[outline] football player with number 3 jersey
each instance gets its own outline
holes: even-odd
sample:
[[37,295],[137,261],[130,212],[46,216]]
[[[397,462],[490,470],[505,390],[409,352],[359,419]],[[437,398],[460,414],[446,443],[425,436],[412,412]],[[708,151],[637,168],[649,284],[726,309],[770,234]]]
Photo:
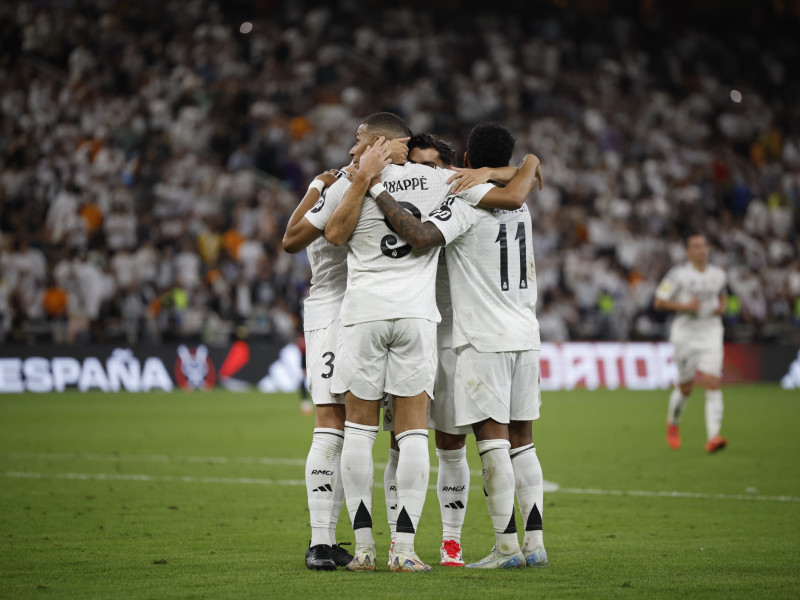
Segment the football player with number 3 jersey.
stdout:
[[[346,566],[353,557],[336,543],[336,527],[344,498],[341,482],[340,459],[344,436],[344,397],[330,392],[339,328],[339,314],[346,283],[346,251],[330,243],[321,236],[309,244],[307,252],[312,275],[309,295],[304,302],[303,325],[307,351],[307,384],[315,408],[315,426],[306,463],[305,475],[311,527],[311,539],[305,557],[306,567],[312,570],[335,570],[337,566]],[[317,176],[310,185],[306,194],[290,219],[283,241],[284,248],[289,252],[299,252],[304,246],[293,237],[297,225],[309,209],[313,210],[324,202],[325,193],[340,187],[349,187],[349,171],[328,172]]]
[[675,362],[678,368],[679,382],[670,395],[667,419],[667,442],[676,451],[681,445],[679,425],[681,416],[692,389],[695,376],[699,373],[706,397],[705,412],[707,435],[705,450],[711,454],[726,447],[728,439],[720,435],[723,413],[723,401],[721,389],[721,381],[723,358],[723,327],[721,317],[727,304],[725,271],[708,263],[709,247],[705,235],[694,232],[685,238],[688,262],[675,266],[669,271],[656,290],[654,309],[675,312],[670,332],[670,340],[675,350]]

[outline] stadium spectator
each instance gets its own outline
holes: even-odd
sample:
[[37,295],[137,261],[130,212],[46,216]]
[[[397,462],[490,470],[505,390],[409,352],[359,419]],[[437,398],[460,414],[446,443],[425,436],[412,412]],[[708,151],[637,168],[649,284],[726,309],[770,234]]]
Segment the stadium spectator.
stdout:
[[[664,324],[644,298],[681,254],[680,233],[695,227],[707,232],[715,260],[744,286],[742,319],[725,332],[736,340],[793,339],[795,300],[779,282],[800,253],[800,142],[796,66],[800,57],[796,21],[781,13],[778,3],[758,9],[769,33],[712,30],[706,26],[674,28],[658,18],[585,16],[576,8],[547,5],[524,32],[514,11],[486,20],[477,15],[452,15],[434,6],[413,16],[409,8],[377,9],[367,16],[347,7],[300,12],[273,5],[256,8],[251,33],[241,35],[234,5],[206,0],[170,19],[174,9],[83,0],[75,5],[45,4],[32,11],[20,1],[2,3],[0,18],[19,34],[4,39],[0,59],[0,231],[7,245],[24,229],[53,269],[68,250],[96,250],[107,261],[123,246],[138,254],[137,244],[150,238],[159,266],[183,250],[202,255],[195,286],[205,288],[205,273],[215,268],[197,241],[190,251],[181,240],[197,240],[206,223],[236,261],[240,243],[250,237],[264,247],[267,263],[275,263],[279,236],[306,183],[321,170],[346,159],[348,132],[372,109],[390,109],[407,118],[413,130],[431,131],[459,146],[475,121],[497,118],[514,130],[520,149],[535,150],[550,171],[548,185],[531,208],[544,293],[559,288],[555,310],[564,317],[571,339],[623,336],[652,339],[664,335]],[[304,256],[265,271],[288,274],[275,280],[274,302],[283,296],[297,315],[308,273]],[[603,293],[610,295],[625,327],[596,327]],[[635,282],[636,291],[603,288],[608,276]],[[26,291],[6,277],[7,299],[24,297]],[[175,282],[175,272],[159,285],[166,290]],[[212,290],[203,289],[210,306],[218,299]],[[431,40],[424,32],[436,29],[447,33]],[[580,309],[581,321],[564,316]],[[230,286],[237,276],[223,269]],[[673,10],[665,2],[656,12]],[[231,314],[213,313],[225,322]]]

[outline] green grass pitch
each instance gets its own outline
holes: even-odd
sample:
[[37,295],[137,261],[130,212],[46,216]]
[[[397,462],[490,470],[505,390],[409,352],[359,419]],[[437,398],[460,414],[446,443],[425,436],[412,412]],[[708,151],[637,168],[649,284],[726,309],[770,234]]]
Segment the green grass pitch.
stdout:
[[[541,420],[534,424],[534,437],[546,479],[560,488],[545,494],[544,537],[551,564],[548,568],[491,572],[435,567],[431,574],[394,574],[381,563],[376,573],[309,572],[302,560],[310,536],[303,472],[314,419],[301,415],[296,395],[203,393],[0,395],[0,598],[154,598],[439,598],[800,598],[800,395],[764,385],[726,388],[723,433],[730,438],[729,448],[713,456],[704,452],[703,394],[695,390],[683,419],[683,448],[673,452],[663,440],[667,392],[595,391],[544,393]],[[468,441],[473,486],[462,540],[466,560],[477,560],[489,552],[494,539],[481,490],[478,461],[472,437]],[[437,565],[441,526],[435,491],[430,489],[417,536],[417,551],[424,561]],[[375,524],[380,557],[389,545],[381,480],[389,440],[382,433],[376,446]],[[344,510],[337,530],[340,542],[354,539]]]

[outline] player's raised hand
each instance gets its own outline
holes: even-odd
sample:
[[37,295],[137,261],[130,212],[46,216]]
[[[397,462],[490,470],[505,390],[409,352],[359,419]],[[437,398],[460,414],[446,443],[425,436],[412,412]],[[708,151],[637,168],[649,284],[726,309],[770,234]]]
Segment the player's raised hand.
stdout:
[[391,153],[390,142],[386,140],[382,135],[376,141],[374,145],[368,147],[359,160],[358,171],[359,176],[365,177],[371,180],[379,176],[384,167],[390,163],[391,159]]
[[536,166],[535,173],[535,179],[534,186],[531,191],[536,188],[536,182],[538,182],[538,187],[541,191],[543,187],[543,180],[541,168],[541,164],[539,158],[535,155],[531,154],[527,154],[523,159],[520,164],[520,168],[528,161],[535,161]]
[[450,191],[452,195],[471,188],[477,185],[488,182],[491,176],[492,169],[486,167],[475,169],[452,167],[456,172],[447,180],[447,184],[455,182]]
[[321,181],[326,188],[332,185],[336,181],[337,177],[338,169],[332,169],[327,171],[316,176],[314,179]]
[[407,162],[408,150],[407,144],[410,139],[408,136],[404,138],[399,138],[391,140],[389,144],[391,151],[391,163],[396,164],[403,164]]

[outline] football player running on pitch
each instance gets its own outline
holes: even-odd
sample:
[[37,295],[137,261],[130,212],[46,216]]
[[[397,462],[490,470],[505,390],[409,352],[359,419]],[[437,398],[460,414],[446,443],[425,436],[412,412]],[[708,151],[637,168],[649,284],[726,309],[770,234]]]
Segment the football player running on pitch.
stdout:
[[705,389],[705,416],[707,435],[705,450],[711,454],[726,447],[728,440],[720,435],[723,413],[721,382],[723,358],[723,327],[721,318],[727,303],[725,271],[708,263],[709,245],[704,233],[693,232],[684,238],[688,261],[672,268],[658,286],[654,301],[654,309],[675,312],[670,331],[670,341],[674,348],[679,381],[670,396],[667,417],[667,443],[676,450],[681,446],[681,439],[679,427],[681,416],[693,387],[694,378],[699,374],[701,384]]
[[[523,162],[519,174],[503,190],[490,184],[479,185],[457,196],[450,196],[424,223],[416,219],[386,191],[374,187],[377,204],[398,234],[416,250],[448,244],[447,255],[453,313],[453,346],[457,355],[455,382],[456,425],[472,425],[483,466],[484,489],[497,543],[487,558],[467,566],[478,568],[507,568],[548,564],[542,538],[543,475],[532,441],[531,421],[539,417],[540,394],[538,385],[539,337],[535,313],[536,287],[529,211],[522,203],[537,179],[539,160],[529,154]],[[481,124],[471,132],[465,163],[467,167],[507,165],[513,151],[514,138],[498,124]],[[481,209],[474,205],[498,195],[517,196],[516,210]],[[520,548],[513,514],[515,487],[526,522],[524,545]],[[363,173],[361,168],[357,177],[380,174],[376,171]],[[371,163],[364,159],[362,168]]]

